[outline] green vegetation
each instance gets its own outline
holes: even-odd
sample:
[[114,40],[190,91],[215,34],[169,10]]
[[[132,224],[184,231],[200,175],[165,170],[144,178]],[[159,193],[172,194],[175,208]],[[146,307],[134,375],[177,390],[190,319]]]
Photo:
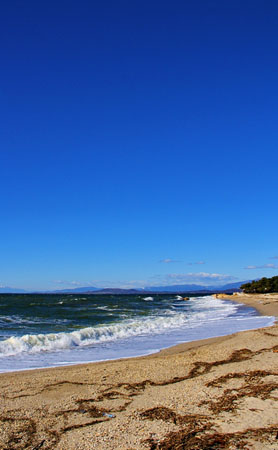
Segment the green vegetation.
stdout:
[[269,278],[265,277],[259,280],[248,283],[241,285],[241,289],[246,293],[270,293],[277,292],[278,294],[278,276],[273,276],[275,277]]

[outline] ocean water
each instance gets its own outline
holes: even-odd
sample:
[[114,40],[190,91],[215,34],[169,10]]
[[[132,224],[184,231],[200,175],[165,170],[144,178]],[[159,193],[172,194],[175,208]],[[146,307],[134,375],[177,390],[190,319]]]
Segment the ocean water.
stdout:
[[274,317],[260,316],[255,309],[209,296],[192,296],[189,301],[185,301],[179,296],[169,294],[145,295],[76,295],[0,294],[0,372],[75,364],[96,361],[145,355],[179,343],[229,334],[234,332],[268,326],[274,323]]

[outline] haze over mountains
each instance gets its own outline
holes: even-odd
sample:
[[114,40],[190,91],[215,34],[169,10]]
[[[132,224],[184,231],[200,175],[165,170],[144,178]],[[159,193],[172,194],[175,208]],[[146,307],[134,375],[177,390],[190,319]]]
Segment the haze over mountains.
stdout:
[[23,289],[19,289],[11,287],[5,286],[1,286],[0,289],[0,293],[27,293],[29,292]]
[[186,292],[204,292],[227,291],[239,290],[241,285],[250,281],[251,280],[247,280],[223,285],[214,286],[191,284],[176,285],[158,286],[147,286],[144,288],[131,289],[117,288],[98,288],[93,286],[81,287],[69,289],[64,289],[48,291],[28,291],[23,289],[8,287],[0,286],[0,293],[34,293],[61,294],[81,294],[90,293],[113,294],[117,294],[148,293],[146,292],[155,293],[160,293],[165,292],[169,293]]

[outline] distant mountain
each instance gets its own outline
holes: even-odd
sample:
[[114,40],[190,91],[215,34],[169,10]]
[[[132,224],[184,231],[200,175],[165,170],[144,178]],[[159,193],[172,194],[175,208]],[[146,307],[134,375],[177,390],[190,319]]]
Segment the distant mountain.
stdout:
[[145,291],[140,290],[142,289],[130,289],[112,288],[104,288],[106,289],[101,289],[90,292],[91,291],[87,291],[88,294],[92,293],[93,294],[123,294],[121,295],[128,294],[140,294]]
[[110,288],[104,288],[102,289],[94,287],[82,287],[84,288],[64,289],[62,290],[48,291],[44,293],[57,294],[96,294],[94,293],[103,294],[129,294],[141,292],[141,290],[132,289]]
[[0,293],[27,293],[27,291],[23,289],[19,289],[6,286],[2,287],[0,287]]
[[217,288],[215,285],[213,289],[223,290],[236,289],[240,289],[240,286],[245,283],[250,282],[248,281],[239,281],[241,282],[231,283],[227,284],[220,287],[218,286]]
[[49,291],[45,291],[45,293],[55,293],[59,294],[68,293],[84,293],[93,291],[97,291],[100,289],[92,286],[87,287],[83,287],[73,288],[64,289]]
[[158,286],[148,286],[144,288],[144,291],[157,292],[190,292],[207,290],[210,288],[207,286],[191,284],[186,284],[184,285],[178,285]]
[[231,290],[236,289],[240,289],[240,286],[244,283],[246,283],[246,281],[240,281],[240,282],[225,284],[226,285],[210,286],[206,285],[206,286],[202,285],[190,284],[179,285],[157,286],[151,286],[145,287],[145,289],[144,290],[152,292],[200,292],[207,291],[211,292],[218,291]]
[[133,289],[111,288],[99,288],[91,286],[68,289],[64,289],[49,291],[25,291],[27,290],[8,287],[0,287],[0,293],[30,293],[53,294],[122,294],[122,295],[126,294],[169,293],[196,293],[225,292],[231,292],[240,290],[241,285],[251,281],[247,280],[218,286],[206,286],[194,284],[173,285],[161,286],[147,286],[144,288]]

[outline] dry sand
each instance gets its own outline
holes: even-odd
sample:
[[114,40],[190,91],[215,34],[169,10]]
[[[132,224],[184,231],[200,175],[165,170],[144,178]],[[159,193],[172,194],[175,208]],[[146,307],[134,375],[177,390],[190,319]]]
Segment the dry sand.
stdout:
[[[84,449],[114,450],[161,449],[216,449],[278,449],[278,325],[267,328],[237,333],[229,336],[179,345],[151,356],[101,363],[10,373],[0,375],[1,398],[1,413],[0,450],[30,449],[35,450],[57,449],[61,450]],[[263,314],[278,316],[278,296],[242,296],[228,298],[255,307]]]

